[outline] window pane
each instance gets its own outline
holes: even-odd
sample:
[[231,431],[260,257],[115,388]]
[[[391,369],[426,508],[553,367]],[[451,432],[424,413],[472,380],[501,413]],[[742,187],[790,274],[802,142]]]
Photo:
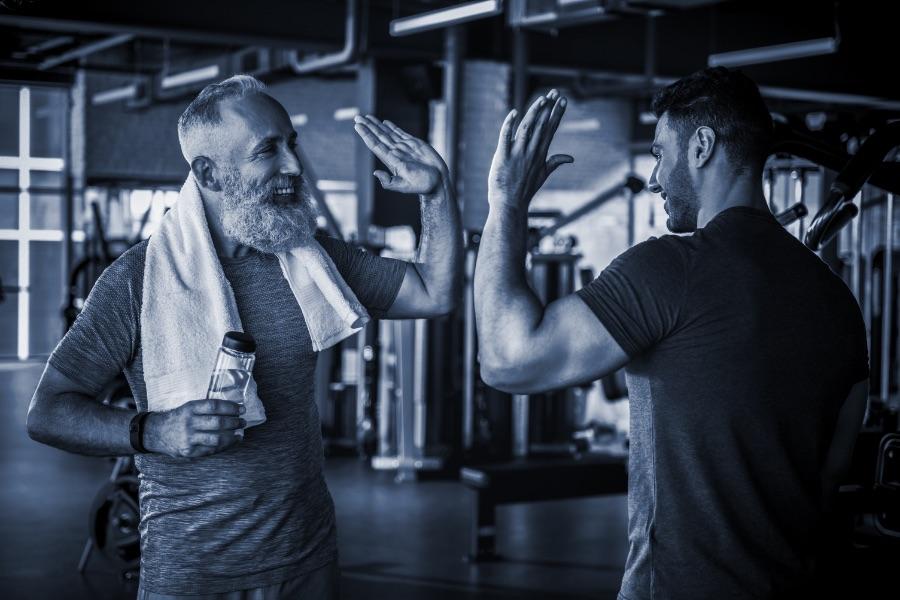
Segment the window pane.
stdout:
[[30,184],[32,188],[39,188],[62,189],[65,184],[63,172],[45,171],[31,171],[30,176]]
[[18,194],[14,193],[0,192],[0,229],[16,229],[18,226]]
[[[4,292],[5,300],[0,303],[0,356],[11,357],[17,356],[17,293]],[[0,241],[0,276],[4,287],[17,286],[18,268],[18,243],[14,241]]]
[[31,280],[30,285],[30,307],[29,326],[30,330],[29,349],[30,355],[48,355],[62,337],[64,325],[62,314],[64,295],[62,255],[62,244],[58,242],[31,242],[30,249]]
[[32,194],[30,204],[31,229],[52,229],[61,230],[63,227],[63,196],[58,194]]
[[[19,174],[18,170],[8,169],[0,169],[0,187],[13,187],[18,189],[19,183]],[[2,118],[1,114],[0,118]]]
[[65,153],[66,96],[66,90],[39,88],[31,88],[31,156],[62,158]]
[[19,153],[19,126],[18,122],[19,112],[19,88],[17,87],[0,85],[0,155],[9,156],[17,156]]

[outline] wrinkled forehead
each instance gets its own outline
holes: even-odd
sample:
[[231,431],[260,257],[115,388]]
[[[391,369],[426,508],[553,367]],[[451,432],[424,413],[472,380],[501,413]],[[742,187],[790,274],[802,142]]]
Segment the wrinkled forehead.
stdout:
[[227,100],[220,105],[221,124],[219,129],[223,142],[238,152],[250,149],[262,140],[269,138],[290,137],[294,132],[289,116],[283,106],[268,95],[260,93],[233,100]]

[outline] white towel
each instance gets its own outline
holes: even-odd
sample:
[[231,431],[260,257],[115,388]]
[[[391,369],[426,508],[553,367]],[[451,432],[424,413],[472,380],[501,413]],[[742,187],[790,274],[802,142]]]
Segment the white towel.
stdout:
[[[158,230],[150,239],[146,252],[141,319],[143,363],[149,411],[171,410],[189,401],[205,397],[218,348],[226,331],[243,331],[233,293],[216,254],[207,223],[200,192],[193,175],[189,174],[181,190],[177,203],[165,216]],[[277,255],[284,274],[304,315],[316,352],[325,349],[358,331],[370,318],[338,272],[332,260],[316,241],[312,240],[309,245]],[[252,376],[245,397],[245,418],[248,427],[265,422],[265,412]]]

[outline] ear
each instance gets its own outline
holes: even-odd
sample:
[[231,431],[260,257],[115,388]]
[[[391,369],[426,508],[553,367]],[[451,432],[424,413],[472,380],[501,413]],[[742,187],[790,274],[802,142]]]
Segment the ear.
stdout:
[[210,158],[203,156],[197,156],[191,163],[191,170],[197,182],[202,189],[206,189],[215,192],[221,191],[221,185],[216,174],[216,165]]
[[713,153],[716,141],[716,134],[710,127],[704,126],[700,126],[695,132],[691,141],[689,149],[689,164],[696,168],[701,168],[709,161]]

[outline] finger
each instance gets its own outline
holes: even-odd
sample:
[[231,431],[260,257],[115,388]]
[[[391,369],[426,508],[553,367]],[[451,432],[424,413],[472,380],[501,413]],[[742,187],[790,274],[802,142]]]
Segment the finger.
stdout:
[[376,177],[383,188],[387,188],[390,183],[392,179],[391,174],[385,171],[381,170],[377,170],[372,174]]
[[400,138],[404,140],[409,140],[416,139],[412,135],[408,133],[398,126],[391,121],[386,120],[382,123],[387,127],[396,135]]
[[540,113],[546,104],[546,98],[540,95],[533,103],[522,120],[516,132],[515,139],[513,143],[512,151],[518,153],[523,153],[531,136],[534,124]]
[[406,183],[402,177],[395,176],[381,170],[378,170],[373,173],[383,188],[391,191],[406,192]]
[[236,416],[242,413],[242,406],[238,403],[230,400],[214,399],[203,399],[190,402],[191,412],[196,415],[227,415]]
[[497,150],[502,152],[504,155],[508,153],[513,140],[514,125],[517,114],[517,109],[512,109],[505,118],[501,126],[499,137]]
[[382,161],[386,160],[391,148],[383,143],[372,131],[365,122],[357,122],[354,126],[355,130],[369,149]]
[[379,140],[390,148],[392,148],[398,140],[391,130],[382,124],[378,119],[371,115],[366,115],[363,117],[355,117],[358,119],[364,124],[377,136]]
[[550,157],[547,162],[546,167],[546,174],[548,178],[560,165],[569,164],[574,162],[574,156],[563,154],[558,154]]
[[218,432],[195,432],[190,437],[190,442],[192,446],[199,446],[218,447],[220,444],[221,438],[220,440],[221,434]]
[[212,431],[235,430],[246,426],[246,421],[241,418],[229,416],[207,415],[195,415],[191,420],[191,425],[195,431]]
[[560,96],[556,101],[553,106],[549,121],[545,129],[545,134],[543,138],[543,143],[540,148],[541,156],[545,156],[558,128],[567,106],[567,98]]
[[[527,150],[530,155],[534,156],[541,149],[547,146],[544,142],[546,138],[545,132],[546,126],[556,105],[555,101],[549,98],[544,106],[539,112],[532,128],[532,133],[527,145]],[[544,155],[538,155],[539,160],[544,160]],[[550,92],[555,94],[555,89]]]

